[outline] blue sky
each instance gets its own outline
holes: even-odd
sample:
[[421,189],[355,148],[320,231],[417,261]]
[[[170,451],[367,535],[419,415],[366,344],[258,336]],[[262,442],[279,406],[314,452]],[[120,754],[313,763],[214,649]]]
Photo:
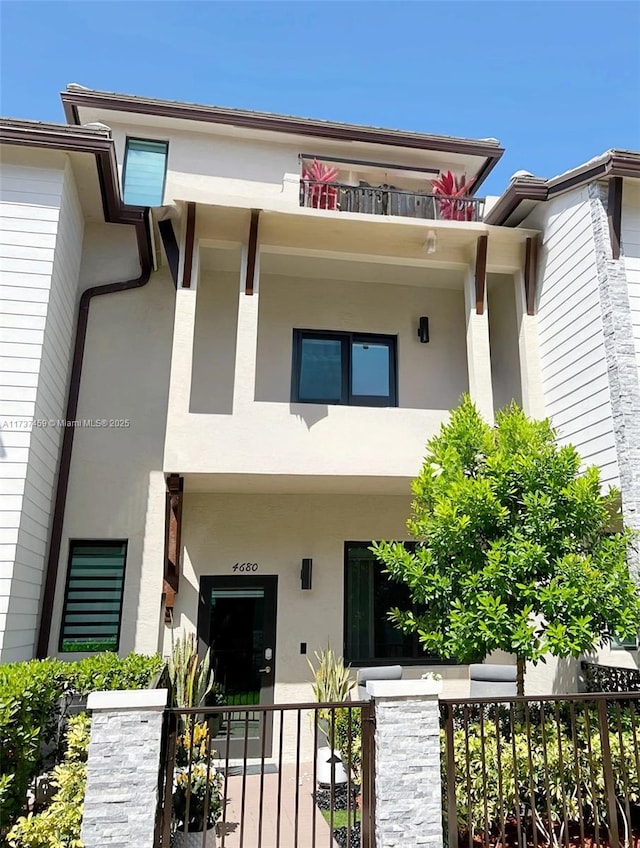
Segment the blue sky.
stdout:
[[499,138],[507,152],[481,191],[499,194],[514,171],[523,168],[541,176],[552,176],[612,147],[640,149],[640,4],[634,1],[583,2],[568,0],[445,2],[338,2],[152,2],[38,2],[5,0],[1,4],[1,114],[50,121],[64,121],[58,93],[70,81],[106,90],[462,136]]

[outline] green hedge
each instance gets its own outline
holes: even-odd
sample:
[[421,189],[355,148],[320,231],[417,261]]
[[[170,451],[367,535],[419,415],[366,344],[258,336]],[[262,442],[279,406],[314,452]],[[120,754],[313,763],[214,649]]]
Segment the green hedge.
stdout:
[[54,739],[58,718],[58,700],[63,694],[72,693],[85,695],[94,690],[127,689],[145,688],[164,663],[159,656],[148,657],[132,654],[123,658],[111,653],[104,653],[75,662],[50,659],[0,665],[0,839],[24,810],[28,787],[41,768],[41,747]]
[[11,848],[81,848],[80,834],[86,785],[86,765],[90,733],[90,720],[85,712],[70,718],[66,735],[64,757],[62,763],[55,767],[52,774],[52,784],[57,790],[51,804],[41,812],[20,817],[8,835],[7,840]]

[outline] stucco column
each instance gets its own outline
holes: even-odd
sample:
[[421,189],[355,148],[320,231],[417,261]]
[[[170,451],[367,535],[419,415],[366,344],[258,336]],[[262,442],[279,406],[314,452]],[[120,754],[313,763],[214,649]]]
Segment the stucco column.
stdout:
[[494,418],[494,410],[489,335],[487,294],[485,289],[483,313],[479,315],[476,311],[475,286],[475,276],[473,270],[469,269],[465,278],[466,337],[469,386],[469,392],[471,399],[475,404],[483,417],[488,423],[493,424]]
[[153,848],[157,806],[163,718],[168,693],[166,689],[154,690],[95,692],[89,695],[87,707],[92,714],[91,732],[87,768],[87,779],[81,836],[85,848],[103,848],[107,845]]
[[253,280],[253,294],[247,295],[245,291],[248,255],[248,249],[245,244],[242,253],[237,328],[236,353],[236,364],[234,378],[233,412],[235,413],[253,404],[255,395],[259,298],[259,271],[260,262],[259,249],[257,252]]
[[442,686],[441,681],[423,680],[406,680],[390,681],[378,680],[367,682],[367,689],[375,703],[375,805],[376,848],[443,848],[443,838],[440,757],[439,712],[438,696]]
[[173,471],[177,469],[175,455],[180,452],[180,446],[187,424],[190,402],[197,292],[194,288],[185,289],[179,287],[176,292],[174,325],[169,386],[167,416],[167,435],[165,443],[164,467]]
[[138,592],[138,604],[136,617],[134,650],[139,653],[152,654],[162,650],[162,636],[164,632],[164,623],[160,624],[163,616],[160,600],[163,589],[163,570],[161,565],[164,561],[164,556],[166,509],[166,480],[163,471],[155,470],[150,472],[144,530],[144,538],[140,574],[140,586],[144,586],[144,591]]
[[537,315],[527,315],[526,298],[523,272],[519,271],[514,274],[515,298],[518,339],[520,374],[522,394],[522,404],[524,412],[529,416],[538,419],[545,418],[545,409],[541,370]]

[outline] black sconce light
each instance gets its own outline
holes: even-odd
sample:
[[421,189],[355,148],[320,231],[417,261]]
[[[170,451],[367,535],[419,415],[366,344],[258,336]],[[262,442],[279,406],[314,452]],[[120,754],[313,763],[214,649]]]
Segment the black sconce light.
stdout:
[[419,318],[419,322],[418,335],[421,343],[429,343],[429,320],[427,316],[423,316]]
[[302,558],[301,581],[301,590],[311,590],[312,586],[312,558]]

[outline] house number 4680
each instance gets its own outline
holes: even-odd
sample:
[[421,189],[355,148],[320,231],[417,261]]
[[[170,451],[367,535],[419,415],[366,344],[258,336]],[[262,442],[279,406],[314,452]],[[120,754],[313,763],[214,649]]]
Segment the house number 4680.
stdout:
[[235,572],[239,572],[243,573],[250,572],[255,572],[259,569],[258,563],[253,562],[243,562],[241,563],[235,563],[232,570]]

